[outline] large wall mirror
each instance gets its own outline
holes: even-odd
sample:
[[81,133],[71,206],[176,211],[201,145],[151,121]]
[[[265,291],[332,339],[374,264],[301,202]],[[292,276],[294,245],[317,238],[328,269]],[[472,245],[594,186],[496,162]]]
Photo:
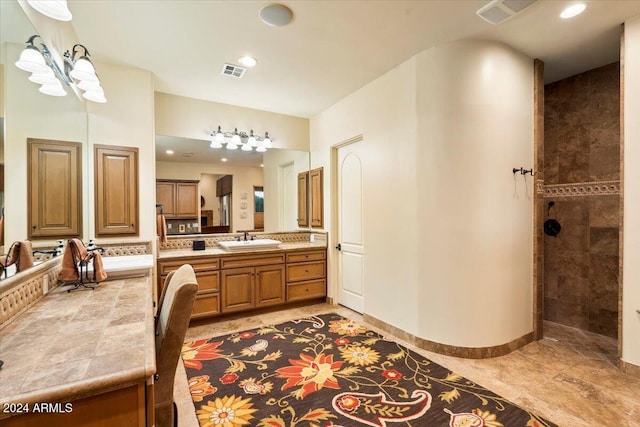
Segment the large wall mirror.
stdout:
[[[168,235],[184,234],[237,233],[242,231],[259,232],[291,231],[300,229],[297,224],[297,174],[309,170],[310,161],[309,152],[274,148],[262,153],[254,151],[230,150],[223,148],[210,148],[210,141],[168,136],[156,135],[156,179],[158,183],[157,196],[173,182],[186,186],[197,181],[197,204],[198,216],[178,213],[178,199],[174,204],[166,198],[162,208],[171,211],[167,217]],[[185,195],[189,194],[185,187]]]
[[[5,254],[12,242],[27,239],[30,234],[28,230],[28,176],[29,172],[28,147],[28,139],[72,142],[80,145],[82,177],[86,177],[88,160],[87,139],[87,116],[84,105],[69,88],[65,87],[67,95],[58,97],[45,95],[39,91],[40,85],[29,81],[29,73],[19,69],[14,65],[24,48],[29,37],[37,33],[33,26],[18,3],[13,1],[0,1],[0,8],[0,53],[3,83],[2,100],[2,118],[4,130],[0,150],[0,163],[2,163],[4,185],[0,199],[4,213],[3,236],[4,245],[0,246],[0,254]],[[87,180],[82,180],[80,196],[72,203],[81,204],[83,214],[86,218],[89,184]],[[55,211],[59,208],[67,211],[74,210],[78,206],[69,206],[70,202],[56,202],[52,199],[47,209]],[[34,246],[54,246],[57,238],[42,237],[33,239]],[[83,238],[89,225],[85,223],[79,230],[79,236]]]

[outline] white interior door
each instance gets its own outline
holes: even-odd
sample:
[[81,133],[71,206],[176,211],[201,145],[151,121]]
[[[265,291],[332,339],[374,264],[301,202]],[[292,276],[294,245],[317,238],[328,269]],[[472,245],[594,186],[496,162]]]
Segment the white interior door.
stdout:
[[338,148],[337,159],[338,227],[338,283],[339,291],[338,299],[339,303],[360,313],[364,313],[364,254],[363,227],[363,196],[362,192],[363,172],[361,151],[363,142],[359,141],[342,147]]

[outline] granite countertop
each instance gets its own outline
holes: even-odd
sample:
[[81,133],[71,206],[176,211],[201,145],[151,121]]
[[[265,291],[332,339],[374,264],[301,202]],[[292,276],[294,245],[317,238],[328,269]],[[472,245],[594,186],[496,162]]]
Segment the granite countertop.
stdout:
[[151,276],[142,277],[102,282],[95,290],[81,289],[67,293],[68,286],[58,287],[0,331],[0,358],[5,362],[0,371],[0,403],[67,402],[88,396],[142,382],[156,372],[153,303]]
[[169,250],[163,250],[159,251],[158,260],[163,260],[175,258],[190,257],[226,256],[253,255],[263,253],[292,250],[319,249],[326,249],[327,247],[326,242],[322,241],[318,242],[284,242],[279,244],[277,248],[269,249],[261,249],[234,251],[228,251],[220,247],[206,248],[205,250],[195,251],[191,249]]

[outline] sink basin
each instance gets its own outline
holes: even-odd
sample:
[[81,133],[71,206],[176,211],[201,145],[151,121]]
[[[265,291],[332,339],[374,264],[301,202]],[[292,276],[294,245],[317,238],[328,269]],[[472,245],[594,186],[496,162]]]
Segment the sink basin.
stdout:
[[277,248],[281,241],[269,239],[255,239],[257,240],[237,241],[226,241],[218,242],[218,245],[224,249],[230,251],[244,251],[260,249],[270,249]]

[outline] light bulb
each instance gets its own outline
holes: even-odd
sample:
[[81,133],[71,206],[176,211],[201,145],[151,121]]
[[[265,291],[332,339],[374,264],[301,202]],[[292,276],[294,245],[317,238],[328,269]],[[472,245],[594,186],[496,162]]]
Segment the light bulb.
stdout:
[[53,19],[61,21],[70,21],[72,18],[72,14],[68,8],[66,0],[27,0],[28,4],[34,9],[46,16]]
[[69,76],[77,80],[83,81],[94,82],[99,81],[99,80],[95,72],[95,69],[90,61],[86,57],[82,57],[75,62],[73,70],[69,74]]
[[39,72],[44,73],[48,67],[42,54],[38,49],[31,45],[28,46],[21,52],[19,60],[14,63],[19,68],[25,71],[32,72]]
[[213,139],[212,140],[210,144],[210,148],[222,148],[222,144],[217,140],[217,137]]
[[265,132],[264,145],[267,148],[272,148],[272,142],[268,134],[268,132]]
[[83,97],[88,100],[98,103],[106,103],[107,101],[104,95],[104,91],[87,91],[83,93]]
[[48,84],[42,85],[39,89],[40,92],[51,96],[66,96],[67,94],[63,87],[62,86],[58,80],[58,84]]
[[252,149],[251,145],[247,142],[248,143],[243,144],[241,148],[242,151],[252,151]]
[[38,84],[45,85],[53,85],[57,84],[58,80],[55,75],[52,69],[47,66],[46,71],[42,72],[33,72],[28,79],[33,82]]

